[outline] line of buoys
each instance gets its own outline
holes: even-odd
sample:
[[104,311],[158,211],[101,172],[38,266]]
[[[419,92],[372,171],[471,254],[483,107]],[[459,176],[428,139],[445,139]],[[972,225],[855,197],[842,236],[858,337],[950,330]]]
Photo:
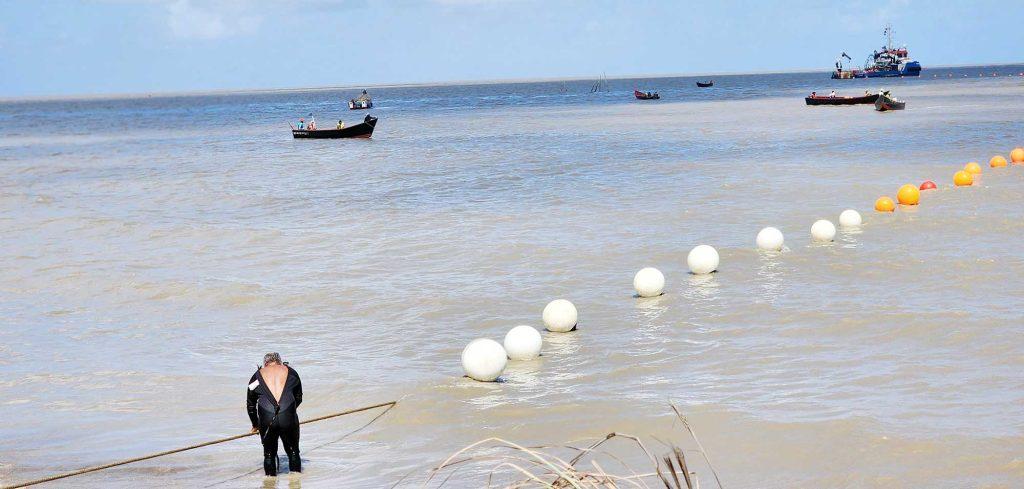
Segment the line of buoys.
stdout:
[[[486,338],[473,339],[464,349],[461,358],[463,370],[466,376],[477,381],[490,382],[498,380],[507,366],[509,360],[530,360],[540,356],[543,345],[543,338],[537,329],[529,325],[518,325],[507,332],[502,343]],[[565,299],[556,299],[547,304],[542,313],[542,321],[548,331],[561,333],[575,330],[578,322],[578,312],[573,303]]]
[[[917,188],[910,184],[902,185],[897,194],[897,199],[901,205],[918,205],[920,197],[920,191],[937,189],[937,185],[931,180],[926,180]],[[955,172],[953,176],[953,182],[956,187],[969,186],[973,185],[976,175],[982,174],[983,170],[979,163],[972,161],[966,164],[962,169]],[[893,200],[884,196],[877,199],[875,203],[875,210],[879,212],[892,212],[896,209]],[[1024,164],[1024,148],[1016,147],[1010,153],[1010,159],[1016,164]],[[1001,155],[995,155],[988,161],[991,168],[1001,168],[1007,166],[1007,159]]]
[[711,273],[717,270],[720,262],[720,258],[718,252],[714,247],[707,245],[698,245],[691,250],[687,258],[687,263],[691,273],[698,275],[702,275]]
[[646,267],[635,273],[633,284],[638,296],[643,298],[659,296],[663,294],[665,279],[661,271],[652,267]]
[[[462,355],[462,366],[467,376],[475,380],[488,382],[498,380],[510,360],[529,360],[539,356],[543,346],[543,338],[537,329],[528,325],[519,325],[508,331],[502,344],[490,339],[482,338],[471,341],[464,349]],[[547,304],[542,313],[542,321],[548,331],[560,333],[576,330],[578,323],[578,311],[573,303],[565,299],[556,299]],[[702,244],[692,248],[687,257],[687,265],[693,275],[703,275],[715,272],[720,264],[720,256],[714,247]],[[660,296],[664,293],[665,277],[661,271],[652,267],[644,267],[634,275],[633,285],[638,297],[643,298]],[[785,242],[783,233],[776,227],[764,227],[757,235],[755,242],[760,250],[777,252],[782,250]],[[901,186],[896,194],[898,202],[902,205],[912,206],[920,204],[920,191],[937,189],[937,185],[932,180],[927,180],[916,187],[912,183]],[[833,242],[837,232],[834,224],[830,220],[822,219],[813,223],[810,232],[813,242]],[[955,173],[953,178],[955,186],[968,186],[973,184],[975,175],[982,174],[982,167],[976,162],[969,162],[960,170]],[[853,209],[846,209],[839,215],[839,225],[844,228],[859,227],[863,222],[861,214]],[[876,200],[874,208],[879,212],[893,212],[897,205],[890,197],[882,196]],[[1010,156],[1014,164],[1024,164],[1024,148],[1017,147],[1011,151]],[[1007,166],[1006,158],[997,154],[990,159],[990,166],[994,168]]]

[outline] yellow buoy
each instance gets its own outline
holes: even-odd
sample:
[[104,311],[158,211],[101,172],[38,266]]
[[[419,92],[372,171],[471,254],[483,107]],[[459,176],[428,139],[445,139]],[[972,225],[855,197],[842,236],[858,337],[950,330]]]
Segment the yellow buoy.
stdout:
[[996,155],[991,158],[989,164],[990,162],[990,167],[996,168],[997,167],[1003,167],[1007,166],[1007,162],[1005,158],[1000,155]]
[[982,173],[982,169],[978,163],[974,162],[970,162],[965,165],[964,170],[972,174],[977,175]]
[[898,189],[897,198],[898,202],[903,205],[918,205],[920,197],[920,192],[918,188],[911,184],[906,184]]
[[1024,164],[1024,148],[1018,147],[1014,149],[1010,152],[1011,161],[1015,164]]
[[972,174],[964,170],[960,170],[955,173],[953,178],[955,186],[967,186],[972,185],[974,179]]
[[875,203],[875,210],[879,212],[893,212],[895,209],[895,205],[892,199],[886,196],[884,196],[877,199]]

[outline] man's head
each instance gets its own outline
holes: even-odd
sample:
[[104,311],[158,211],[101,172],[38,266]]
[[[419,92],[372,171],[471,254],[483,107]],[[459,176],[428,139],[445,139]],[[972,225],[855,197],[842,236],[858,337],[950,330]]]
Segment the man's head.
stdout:
[[282,363],[280,355],[276,352],[273,352],[265,354],[263,363],[265,367],[274,364],[280,364]]

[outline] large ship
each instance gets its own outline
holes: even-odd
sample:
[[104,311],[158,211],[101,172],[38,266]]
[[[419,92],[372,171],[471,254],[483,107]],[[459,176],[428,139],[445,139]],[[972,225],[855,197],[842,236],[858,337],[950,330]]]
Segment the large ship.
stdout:
[[868,57],[863,70],[844,70],[841,65],[841,58],[837,62],[837,68],[832,74],[832,78],[837,79],[862,78],[889,77],[920,76],[921,66],[919,62],[910,58],[906,46],[895,48],[893,41],[893,30],[891,25],[887,25],[884,32],[887,42],[881,51],[874,51],[872,55]]

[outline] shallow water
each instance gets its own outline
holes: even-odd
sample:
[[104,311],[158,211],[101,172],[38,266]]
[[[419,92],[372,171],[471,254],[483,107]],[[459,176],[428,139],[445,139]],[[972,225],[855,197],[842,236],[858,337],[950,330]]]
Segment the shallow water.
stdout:
[[[278,350],[303,376],[306,417],[402,397],[400,406],[361,432],[345,436],[373,418],[362,414],[306,427],[302,434],[307,473],[264,482],[258,443],[250,439],[71,479],[64,486],[203,487],[389,487],[408,473],[415,488],[430,467],[471,442],[493,435],[527,444],[563,444],[616,431],[687,443],[667,403],[686,411],[727,487],[1018,487],[1024,484],[1024,364],[1022,259],[1024,166],[989,170],[988,157],[1024,143],[1024,77],[977,77],[976,72],[1018,73],[1022,67],[953,70],[966,77],[831,82],[818,74],[718,77],[714,90],[696,90],[691,79],[615,80],[608,92],[588,94],[589,82],[381,89],[375,92],[380,127],[370,141],[297,141],[288,139],[286,122],[315,110],[322,119],[363,117],[340,109],[351,93],[334,91],[0,103],[0,311],[5,319],[0,342],[0,412],[7,421],[0,443],[0,481],[8,483],[246,431],[243,388],[264,351]],[[515,324],[540,325],[540,312],[549,299],[571,299],[581,311],[578,333],[548,334],[541,360],[512,363],[499,385],[461,379],[460,350],[473,337],[498,339]],[[805,107],[800,96],[834,87],[851,94],[886,85],[909,103],[905,112],[879,114],[867,107]],[[870,211],[874,198],[927,178],[940,184],[917,208],[883,216]],[[858,208],[867,222],[828,245],[809,244],[810,224]],[[715,245],[723,258],[718,273],[706,278],[686,274],[686,253],[699,243]],[[656,266],[667,275],[666,296],[632,299],[632,275],[643,266]],[[765,255],[754,250],[754,235],[768,224],[785,232],[788,252]],[[981,181],[972,188],[951,189],[952,173],[972,159],[985,166]],[[632,87],[662,91],[660,103],[630,101]],[[457,486],[480,484],[469,469]]]

